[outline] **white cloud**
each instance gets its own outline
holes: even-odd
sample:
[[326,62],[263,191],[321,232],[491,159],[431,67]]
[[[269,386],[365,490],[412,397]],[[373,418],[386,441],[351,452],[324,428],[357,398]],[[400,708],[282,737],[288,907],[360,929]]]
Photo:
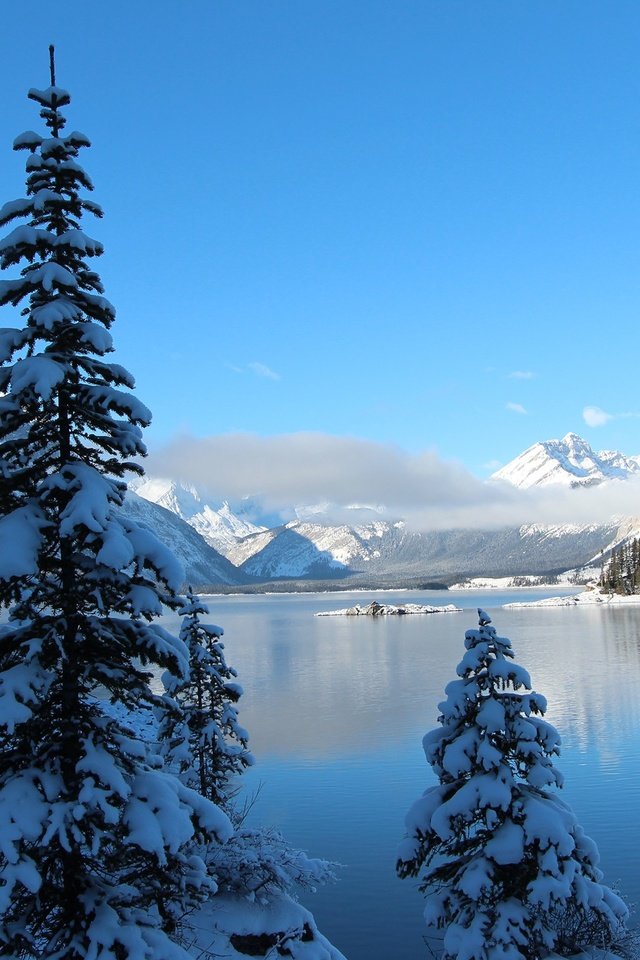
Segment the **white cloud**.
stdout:
[[586,424],[591,427],[597,427],[602,426],[612,420],[626,419],[631,418],[636,418],[640,417],[640,413],[634,412],[609,413],[596,406],[586,406],[583,410],[583,418]]
[[372,519],[371,511],[362,511],[360,518],[345,508],[351,504],[385,504],[385,511],[376,513],[377,519],[404,519],[412,529],[495,528],[532,523],[587,523],[607,520],[613,515],[636,515],[640,498],[640,481],[617,482],[577,491],[556,486],[520,490],[506,483],[479,480],[458,463],[440,460],[432,450],[413,455],[394,446],[361,439],[316,433],[301,433],[261,438],[252,434],[230,434],[199,439],[183,435],[150,455],[147,472],[161,476],[190,479],[216,500],[260,496],[266,509],[290,514],[292,506],[327,502],[335,505],[332,520]]
[[521,404],[512,402],[507,402],[505,406],[507,410],[523,415],[526,415],[528,412]]
[[243,374],[250,372],[259,377],[277,381],[281,380],[281,376],[276,372],[266,365],[257,361],[249,363],[244,367],[228,362],[225,364],[226,368],[237,374]]
[[590,427],[597,427],[602,426],[614,418],[614,415],[610,414],[595,406],[586,406],[583,410],[583,421]]
[[526,380],[530,380],[535,378],[535,373],[531,371],[526,371],[516,370],[508,374],[508,377],[512,379]]
[[277,381],[281,379],[280,375],[264,364],[259,362],[252,362],[248,364],[249,369],[258,376]]

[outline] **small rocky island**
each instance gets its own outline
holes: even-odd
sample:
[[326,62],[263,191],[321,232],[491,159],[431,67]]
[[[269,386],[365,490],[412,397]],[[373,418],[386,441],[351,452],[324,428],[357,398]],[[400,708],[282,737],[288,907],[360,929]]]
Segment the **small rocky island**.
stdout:
[[437,606],[408,603],[396,606],[373,601],[366,605],[357,604],[353,607],[330,611],[317,612],[314,616],[370,616],[374,617],[383,616],[400,616],[405,615],[461,612],[461,608],[452,604]]

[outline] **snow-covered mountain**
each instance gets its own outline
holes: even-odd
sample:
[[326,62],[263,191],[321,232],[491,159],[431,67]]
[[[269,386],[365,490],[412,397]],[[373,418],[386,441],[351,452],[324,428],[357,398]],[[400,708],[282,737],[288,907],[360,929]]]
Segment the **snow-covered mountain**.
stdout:
[[210,584],[240,585],[245,583],[250,579],[210,545],[195,531],[191,525],[170,510],[156,503],[145,500],[129,489],[122,509],[135,520],[151,529],[161,541],[169,547],[182,563],[185,573],[185,580],[194,586]]
[[560,484],[571,487],[597,484],[607,480],[622,480],[640,472],[640,458],[626,456],[616,451],[594,451],[586,441],[574,433],[567,433],[562,439],[537,442],[495,473],[491,479],[506,481],[521,488],[553,484]]
[[224,556],[227,556],[241,538],[264,531],[265,527],[257,525],[230,508],[229,503],[225,501],[217,508],[210,505],[194,485],[156,477],[144,477],[129,484],[129,488],[133,490],[139,497],[163,507],[185,521],[199,533],[207,543]]
[[343,574],[355,569],[366,569],[370,562],[382,556],[382,543],[394,526],[383,521],[353,527],[345,525],[336,526],[304,521],[291,521],[283,526],[245,538],[229,553],[229,559],[241,567],[246,574],[263,578],[331,577]]
[[434,531],[424,533],[412,531],[403,524],[378,522],[357,527],[337,527],[295,522],[241,540],[230,556],[244,573],[261,580],[280,579],[328,579],[344,577],[361,577],[373,582],[392,579],[431,580],[454,574],[500,576],[530,573],[539,574],[582,566],[619,537],[619,524],[545,527],[533,525],[489,531],[467,530]]
[[[543,573],[583,566],[629,534],[620,518],[605,524],[532,524],[500,530],[444,530],[421,533],[410,530],[402,522],[392,523],[376,519],[377,507],[343,508],[343,517],[353,512],[353,522],[331,522],[332,511],[325,503],[309,507],[291,506],[292,520],[267,527],[256,522],[256,514],[249,516],[244,504],[233,508],[227,503],[211,505],[194,485],[151,477],[134,483],[136,493],[164,514],[168,509],[183,525],[188,524],[201,545],[212,547],[231,563],[206,579],[195,577],[198,582],[233,582],[234,571],[238,580],[313,579],[320,580],[359,576],[370,580],[439,578],[454,574],[494,576]],[[587,442],[571,432],[562,439],[536,443],[491,478],[523,487],[557,483],[570,487],[624,479],[640,472],[640,460],[614,451],[594,452]],[[189,556],[189,548],[183,548],[183,556]]]

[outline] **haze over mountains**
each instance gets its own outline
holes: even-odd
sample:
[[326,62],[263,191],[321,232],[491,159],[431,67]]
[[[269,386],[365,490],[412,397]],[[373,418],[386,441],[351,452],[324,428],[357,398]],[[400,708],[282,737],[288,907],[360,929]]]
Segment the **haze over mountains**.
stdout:
[[[212,505],[193,484],[152,477],[134,482],[126,507],[170,542],[185,564],[188,579],[197,585],[215,584],[238,585],[277,580],[365,579],[368,583],[413,582],[453,577],[540,574],[583,566],[637,531],[638,523],[631,518],[612,518],[609,522],[548,524],[530,524],[493,530],[466,529],[423,531],[412,530],[402,521],[379,520],[334,524],[321,505],[292,507],[289,520],[272,526],[259,515],[258,500],[231,505],[227,502]],[[613,451],[595,452],[586,441],[571,432],[561,439],[536,443],[492,476],[488,483],[502,483],[525,490],[556,485],[565,490],[621,482],[640,475],[640,458]]]

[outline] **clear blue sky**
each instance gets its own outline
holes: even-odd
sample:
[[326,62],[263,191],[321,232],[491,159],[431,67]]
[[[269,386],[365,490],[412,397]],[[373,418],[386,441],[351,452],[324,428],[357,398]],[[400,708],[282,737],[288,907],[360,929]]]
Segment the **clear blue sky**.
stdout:
[[[136,375],[139,396],[155,413],[147,439],[151,448],[183,430],[201,437],[245,430],[266,437],[306,430],[391,443],[412,454],[429,449],[486,477],[490,460],[505,463],[535,441],[578,431],[597,448],[640,454],[638,376],[640,289],[640,8],[639,2],[481,0],[200,0],[55,5],[36,0],[28,5],[4,5],[2,13],[1,202],[22,195],[24,156],[10,151],[14,136],[41,123],[26,89],[48,84],[48,43],[56,43],[59,84],[70,90],[69,126],[87,133],[94,145],[82,158],[106,217],[87,228],[108,247],[98,267],[117,310],[117,357]],[[598,427],[583,422],[583,408],[596,406],[611,417]]]

